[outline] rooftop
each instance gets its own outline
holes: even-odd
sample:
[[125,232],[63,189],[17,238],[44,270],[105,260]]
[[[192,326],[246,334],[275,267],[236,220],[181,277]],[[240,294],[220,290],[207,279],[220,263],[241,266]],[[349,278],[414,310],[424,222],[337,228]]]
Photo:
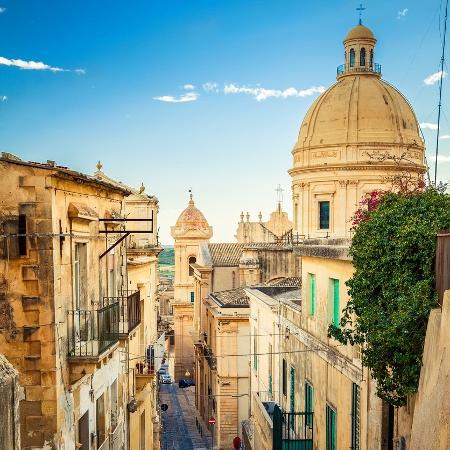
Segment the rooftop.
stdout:
[[242,288],[235,289],[211,293],[210,296],[212,299],[222,307],[226,307],[230,308],[237,307],[249,307],[249,300],[244,289]]
[[119,192],[125,195],[129,195],[133,192],[128,188],[124,186],[120,186],[107,181],[100,180],[92,176],[70,169],[67,167],[57,165],[55,161],[51,161],[49,160],[45,163],[29,161],[24,161],[15,155],[3,151],[0,156],[0,163],[5,163],[31,167],[51,171],[53,176],[71,180],[76,182],[85,183],[101,187],[113,191]]
[[208,248],[211,259],[212,266],[227,267],[239,266],[239,262],[242,252],[244,248],[245,244],[239,243],[209,243]]

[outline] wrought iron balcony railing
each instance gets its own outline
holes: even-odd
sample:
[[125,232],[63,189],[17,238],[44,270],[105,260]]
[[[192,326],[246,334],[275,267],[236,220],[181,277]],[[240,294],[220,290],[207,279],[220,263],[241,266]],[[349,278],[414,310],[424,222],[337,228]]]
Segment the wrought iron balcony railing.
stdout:
[[102,306],[104,306],[116,303],[119,305],[119,330],[120,338],[127,337],[129,333],[135,329],[141,322],[140,297],[140,291],[122,291],[120,296],[114,297],[104,297]]
[[216,370],[217,368],[217,359],[213,352],[211,348],[206,345],[204,345],[204,355],[206,360],[208,364],[212,370]]
[[337,67],[337,76],[342,75],[348,73],[375,73],[381,75],[381,64],[377,63],[372,64],[374,65],[368,66],[361,66],[346,64],[342,64]]
[[97,309],[87,310],[72,310],[67,312],[68,338],[68,357],[75,358],[98,357],[116,343],[119,338],[119,304],[116,302]]

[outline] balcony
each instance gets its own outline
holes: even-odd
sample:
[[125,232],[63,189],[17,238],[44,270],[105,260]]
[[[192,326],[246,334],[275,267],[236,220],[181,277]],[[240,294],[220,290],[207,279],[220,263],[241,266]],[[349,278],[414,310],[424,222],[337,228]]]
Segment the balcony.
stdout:
[[68,355],[69,359],[97,359],[117,342],[119,338],[119,303],[112,303],[98,309],[86,310],[72,310],[67,312],[68,336]]
[[130,332],[132,332],[141,322],[140,295],[140,291],[123,291],[121,296],[113,297],[104,297],[102,305],[119,304],[119,322],[118,326],[119,336],[120,339],[127,339]]
[[381,75],[381,64],[377,63],[375,63],[371,66],[360,66],[354,65],[352,66],[348,64],[342,64],[337,67],[337,75],[338,77],[345,74],[354,73],[374,73],[380,75]]

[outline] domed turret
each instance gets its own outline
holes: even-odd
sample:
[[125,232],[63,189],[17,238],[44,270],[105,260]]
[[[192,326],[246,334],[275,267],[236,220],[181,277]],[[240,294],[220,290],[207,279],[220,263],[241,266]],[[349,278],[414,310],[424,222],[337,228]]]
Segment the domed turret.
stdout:
[[[337,82],[317,98],[306,114],[300,128],[298,140],[292,151],[294,162],[293,167],[289,172],[293,179],[294,211],[300,211],[295,218],[296,231],[311,237],[329,235],[339,237],[348,236],[351,225],[350,220],[360,199],[370,191],[386,187],[388,177],[405,171],[420,173],[425,172],[424,155],[424,145],[414,111],[404,96],[394,87],[381,79],[381,66],[374,63],[375,37],[370,29],[360,23],[348,33],[344,41],[345,63],[338,68]],[[310,213],[304,213],[306,207]]]
[[212,235],[212,227],[210,227],[204,215],[195,205],[192,193],[190,193],[190,199],[187,208],[183,210],[177,220],[175,226],[171,227],[172,235],[174,238],[178,238],[183,235],[189,235],[189,237],[193,237],[197,233],[201,239],[209,239]]

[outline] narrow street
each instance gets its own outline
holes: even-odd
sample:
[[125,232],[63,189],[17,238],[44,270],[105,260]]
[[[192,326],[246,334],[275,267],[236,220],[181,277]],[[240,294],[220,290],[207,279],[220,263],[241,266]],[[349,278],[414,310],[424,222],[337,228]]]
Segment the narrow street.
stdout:
[[175,384],[163,384],[160,388],[160,403],[169,405],[167,411],[161,411],[162,421],[162,427],[161,450],[205,450],[211,448],[211,435],[208,430],[205,423],[201,421],[201,427],[203,431],[203,437],[199,432],[196,425],[196,419],[201,420],[195,408],[194,399],[194,387],[181,389]]

